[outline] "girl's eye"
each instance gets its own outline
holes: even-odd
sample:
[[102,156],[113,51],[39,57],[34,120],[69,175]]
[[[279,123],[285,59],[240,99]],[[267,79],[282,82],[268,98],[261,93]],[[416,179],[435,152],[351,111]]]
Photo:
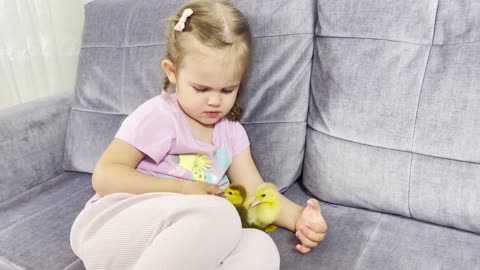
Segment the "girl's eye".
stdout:
[[233,92],[235,90],[231,89],[226,89],[222,90],[222,93],[227,94],[229,94]]
[[198,89],[200,88],[192,87],[198,92],[204,92],[208,89]]

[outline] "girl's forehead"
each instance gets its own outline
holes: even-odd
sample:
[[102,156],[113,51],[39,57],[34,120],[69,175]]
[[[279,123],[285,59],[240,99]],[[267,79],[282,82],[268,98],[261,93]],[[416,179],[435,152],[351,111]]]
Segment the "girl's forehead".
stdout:
[[189,53],[183,58],[180,73],[183,73],[189,80],[205,86],[214,87],[223,87],[226,85],[231,85],[238,84],[242,78],[243,72],[238,69],[238,65],[234,64],[239,60],[233,55],[226,52],[222,52],[221,50],[211,51],[207,50],[200,53],[192,52]]

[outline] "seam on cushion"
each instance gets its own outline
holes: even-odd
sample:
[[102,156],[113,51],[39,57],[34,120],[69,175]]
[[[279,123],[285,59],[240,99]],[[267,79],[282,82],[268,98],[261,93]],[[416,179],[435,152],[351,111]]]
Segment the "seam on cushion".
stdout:
[[[314,35],[314,38],[336,38],[363,39],[380,40],[399,43],[406,43],[416,45],[430,45],[430,44],[419,43],[411,42],[396,40],[381,39],[361,37],[348,37],[334,36]],[[125,46],[106,46],[108,45],[102,46],[82,46],[81,49],[107,48],[127,48],[146,47],[159,46],[166,45],[166,43],[154,43],[150,44],[137,45]],[[463,45],[480,44],[480,41],[472,41],[468,42],[452,43],[439,44],[435,44],[431,45],[436,47],[442,46]],[[300,33],[298,34],[292,34],[274,35],[268,36],[268,35],[256,37],[254,38],[265,38],[281,36],[285,36],[292,35],[292,36],[299,35],[312,35],[312,33]]]
[[135,3],[128,16],[126,29],[125,32],[125,37],[123,43],[126,45],[122,48],[123,50],[122,68],[121,79],[121,98],[122,112],[125,112],[125,97],[124,93],[125,89],[124,90],[125,76],[125,64],[127,55],[126,54],[127,50],[124,49],[130,46],[127,46],[128,42],[129,34],[133,13],[137,8],[137,7],[142,0],[138,0],[137,3]]
[[315,35],[315,37],[328,39],[327,38],[333,39],[337,38],[338,39],[346,38],[347,39],[366,39],[383,41],[399,43],[405,43],[414,45],[431,46],[437,47],[446,46],[465,45],[469,45],[480,44],[480,41],[472,41],[453,43],[435,44],[423,43],[419,43],[406,41],[398,40],[384,39],[380,38],[362,37],[335,36],[319,35]]
[[78,257],[70,263],[68,264],[64,267],[62,268],[65,269],[71,266],[75,263],[79,261],[81,261]]
[[[161,43],[141,44],[137,45],[133,45],[125,46],[127,45],[119,46],[110,45],[100,46],[81,46],[81,49],[100,48],[125,48],[144,47],[145,47],[165,45],[167,44],[163,42]],[[299,33],[285,34],[271,35],[255,36],[252,38],[267,38],[276,37],[289,36],[293,36],[308,35],[312,36],[313,35],[310,31],[310,33]]]
[[460,45],[465,45],[480,44],[480,41],[467,41],[467,42],[451,43],[437,44],[433,44],[433,46],[437,46],[438,47],[443,46]]
[[0,231],[0,234],[2,234],[14,226],[16,226],[35,217],[44,213],[51,209],[60,204],[64,204],[64,202],[68,201],[79,196],[80,196],[80,194],[86,190],[90,189],[90,185],[86,187],[81,189],[70,196],[64,200],[59,201],[56,203],[51,204],[49,207],[42,209],[44,210],[39,211],[34,214],[17,221],[9,226]]
[[19,268],[15,265],[7,260],[3,257],[0,257],[0,261],[1,261],[10,266],[14,268],[12,269],[16,269],[20,270],[20,268]]
[[122,49],[123,51],[122,67],[121,78],[121,85],[120,89],[121,93],[120,92],[121,102],[121,109],[122,113],[125,112],[124,99],[124,91],[125,73],[125,68],[126,50],[124,49]]
[[71,151],[69,151],[70,137],[70,130],[72,127],[71,122],[72,124],[73,112],[72,114],[74,99],[75,101],[75,92],[73,97],[71,106],[69,112],[69,116],[67,120],[67,125],[65,137],[64,151],[63,156],[62,165],[62,169],[65,171],[68,166],[70,165],[68,160],[71,154]]
[[305,164],[306,152],[308,137],[308,121],[310,113],[310,106],[312,98],[312,77],[315,58],[316,46],[316,38],[315,34],[316,34],[317,27],[321,27],[318,20],[319,7],[318,0],[313,1],[314,8],[313,6],[314,20],[312,36],[312,48],[311,53],[309,74],[308,89],[308,96],[306,113],[305,118],[306,129],[305,131],[303,149],[303,157],[300,169],[300,173],[299,178],[302,179],[303,177],[303,172]]
[[426,157],[435,158],[439,159],[452,161],[466,163],[478,165],[476,164],[480,164],[479,162],[464,160],[455,159],[451,158],[443,157],[439,156],[435,156],[422,153],[416,152],[412,152],[413,155],[425,156]]
[[387,150],[395,151],[414,154],[428,157],[440,159],[453,161],[465,163],[476,164],[480,164],[480,162],[471,161],[467,160],[463,160],[445,157],[439,156],[435,156],[423,153],[417,152],[413,152],[409,150],[404,150],[380,146],[351,140],[328,134],[317,129],[309,125],[307,125],[310,129],[323,135],[336,139],[356,144],[384,149]]
[[352,143],[368,146],[373,147],[389,150],[402,152],[409,153],[411,152],[409,151],[398,149],[382,146],[371,144],[366,143],[352,140],[329,134],[325,133],[326,132],[321,131],[310,125],[307,125],[308,127],[314,131],[326,136],[337,139]]
[[410,200],[411,202],[411,195],[410,197],[411,189],[412,168],[414,152],[414,147],[416,128],[417,121],[418,117],[419,107],[421,99],[421,95],[423,91],[426,74],[428,66],[430,59],[431,52],[435,38],[435,29],[439,6],[439,0],[437,0],[437,4],[436,11],[433,24],[433,30],[431,44],[428,54],[424,72],[422,82],[419,93],[418,100],[416,108],[415,119],[413,125],[412,140],[410,150],[411,154],[409,167],[408,188],[408,194],[407,201],[409,216],[413,218],[412,214]]
[[306,125],[306,121],[271,121],[247,122],[241,122],[241,121],[239,122],[243,125],[247,125],[268,124],[300,124],[305,123]]
[[403,43],[408,44],[425,46],[426,45],[432,45],[428,43],[419,43],[407,41],[400,40],[386,39],[382,38],[364,37],[360,37],[340,36],[335,36],[319,35],[315,35],[315,37],[319,38],[323,38],[328,39],[326,38],[335,39],[356,39],[373,40],[390,42],[399,43]]
[[[306,123],[306,121],[273,121],[253,122],[242,122],[240,121],[242,125],[246,125],[265,124],[297,124]],[[106,114],[123,116],[127,116],[127,114],[123,113],[108,112],[102,111],[95,111],[93,110],[76,108],[72,107],[72,110],[83,112],[92,113]]]
[[94,113],[106,114],[115,115],[120,115],[125,116],[126,114],[118,112],[119,113],[113,112],[97,111],[87,109],[83,109],[72,107],[72,110],[83,112]]
[[269,35],[255,36],[252,38],[267,38],[274,37],[291,36],[308,35],[313,35],[313,33],[312,32],[308,32],[306,33],[295,33],[279,34]]
[[107,48],[113,48],[117,49],[126,48],[145,47],[150,47],[157,46],[166,45],[166,43],[152,43],[152,44],[134,45],[127,46],[125,45],[118,46],[112,45],[108,45],[90,46],[82,46],[81,49],[95,49],[100,48],[98,49]]
[[31,188],[27,190],[15,195],[12,197],[0,202],[0,208],[2,208],[9,204],[25,195],[28,192],[35,192],[36,189],[40,189],[44,186],[49,184],[49,183],[57,181],[61,181],[62,180],[58,180],[66,174],[73,175],[78,173],[74,172],[66,172],[66,171],[58,175]]
[[354,266],[353,264],[353,269],[355,270],[357,266],[358,261],[359,261],[363,254],[363,251],[364,253],[366,247],[369,242],[372,235],[376,230],[381,218],[383,215],[383,213],[381,213],[375,225],[367,239],[364,244],[358,256],[355,261]]

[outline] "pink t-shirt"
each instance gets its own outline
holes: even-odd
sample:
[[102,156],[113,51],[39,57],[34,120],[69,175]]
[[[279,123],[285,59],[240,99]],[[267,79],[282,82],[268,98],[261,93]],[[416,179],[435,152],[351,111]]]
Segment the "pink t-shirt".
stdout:
[[[214,126],[212,144],[196,140],[185,116],[179,106],[175,95],[163,93],[154,97],[141,105],[124,120],[115,137],[126,142],[145,154],[145,157],[141,160],[136,169],[146,174],[166,178],[176,178],[194,181],[200,181],[212,184],[224,189],[230,184],[226,172],[235,156],[239,154],[249,146],[249,141],[243,126],[238,122],[222,118]],[[101,198],[98,193],[87,202],[87,206]]]

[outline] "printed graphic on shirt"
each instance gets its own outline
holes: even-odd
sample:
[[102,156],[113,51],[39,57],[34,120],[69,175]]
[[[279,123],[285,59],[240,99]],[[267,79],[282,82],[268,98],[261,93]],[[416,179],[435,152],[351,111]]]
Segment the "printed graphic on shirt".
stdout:
[[[175,177],[214,184],[225,184],[225,182],[230,183],[225,173],[231,163],[229,159],[227,151],[223,150],[217,150],[212,161],[208,155],[202,153],[173,155],[169,158],[176,166],[172,167],[168,172],[168,178]],[[166,174],[157,174],[157,176],[166,177]]]
[[219,171],[226,171],[230,165],[230,162],[227,151],[223,149],[219,149],[221,150],[217,150],[215,154],[216,162],[214,166],[216,169],[217,167]]
[[212,161],[204,154],[198,153],[194,155],[193,154],[179,155],[179,166],[189,171],[193,176],[193,180],[197,181],[206,182],[206,174],[211,167]]

